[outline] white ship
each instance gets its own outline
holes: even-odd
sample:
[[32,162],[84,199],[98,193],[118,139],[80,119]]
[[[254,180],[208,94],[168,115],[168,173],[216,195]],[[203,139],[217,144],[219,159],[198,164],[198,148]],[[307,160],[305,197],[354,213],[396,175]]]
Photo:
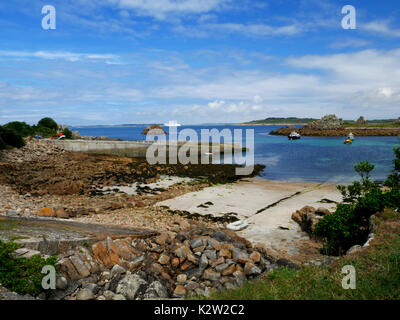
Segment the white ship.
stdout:
[[178,127],[182,125],[180,124],[176,121],[169,121],[169,122],[164,124],[164,126],[171,127]]

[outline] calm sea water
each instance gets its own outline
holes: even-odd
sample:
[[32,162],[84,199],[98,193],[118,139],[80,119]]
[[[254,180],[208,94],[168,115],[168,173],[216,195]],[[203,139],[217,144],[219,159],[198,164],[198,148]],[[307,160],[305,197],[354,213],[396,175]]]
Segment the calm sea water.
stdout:
[[[269,132],[282,126],[241,126],[217,125],[215,126],[183,126],[178,128],[179,131],[186,128],[194,129],[200,137],[200,130],[214,128],[221,130],[225,128],[232,129],[254,129],[254,144],[255,163],[264,164],[268,167],[264,171],[264,177],[271,180],[292,181],[306,181],[340,183],[347,183],[359,178],[352,168],[357,162],[367,160],[376,166],[371,177],[382,181],[393,168],[393,147],[400,142],[397,137],[356,137],[352,145],[343,145],[344,137],[303,137],[299,140],[289,141],[286,137],[269,135]],[[134,127],[108,127],[70,128],[79,131],[82,136],[107,136],[111,138],[120,138],[124,140],[145,140],[145,136],[140,133],[146,127],[138,125]],[[244,146],[246,141],[241,141]]]

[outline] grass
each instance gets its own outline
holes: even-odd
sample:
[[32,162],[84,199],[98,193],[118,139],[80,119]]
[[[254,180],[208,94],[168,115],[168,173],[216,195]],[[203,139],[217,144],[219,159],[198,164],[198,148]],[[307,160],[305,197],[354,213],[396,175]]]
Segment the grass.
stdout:
[[[390,210],[386,210],[377,215],[377,229],[376,236],[369,248],[349,256],[343,257],[332,265],[319,267],[315,266],[303,267],[299,270],[284,268],[277,269],[267,274],[264,279],[252,281],[239,288],[212,294],[210,298],[218,300],[334,300],[363,300],[367,299],[380,300],[400,300],[400,214]],[[342,267],[346,265],[351,265],[355,267],[356,273],[356,289],[343,289],[341,285],[342,280],[345,275],[341,273]],[[205,299],[203,296],[198,299]]]

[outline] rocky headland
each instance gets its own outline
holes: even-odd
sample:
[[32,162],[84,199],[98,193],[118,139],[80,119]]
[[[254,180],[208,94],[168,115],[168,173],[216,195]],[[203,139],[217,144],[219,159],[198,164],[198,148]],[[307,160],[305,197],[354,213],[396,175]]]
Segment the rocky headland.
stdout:
[[360,127],[352,127],[346,128],[342,119],[339,118],[334,115],[327,115],[319,120],[311,122],[299,128],[292,126],[288,126],[280,128],[269,133],[272,135],[288,135],[293,131],[297,132],[303,136],[347,136],[351,131],[356,136],[396,136],[400,135],[400,128],[385,128],[363,127],[360,126],[366,123],[362,117],[356,121]]

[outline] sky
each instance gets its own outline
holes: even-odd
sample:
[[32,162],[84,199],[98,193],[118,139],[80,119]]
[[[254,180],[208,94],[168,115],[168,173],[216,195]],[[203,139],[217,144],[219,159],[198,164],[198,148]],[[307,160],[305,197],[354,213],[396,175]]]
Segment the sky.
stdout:
[[[0,125],[12,121],[24,121],[32,125],[45,116],[53,117],[57,122],[74,126],[82,125],[142,123],[162,123],[173,119],[183,124],[230,123],[274,117],[321,117],[326,114],[335,114],[344,119],[356,119],[360,116],[370,119],[395,118],[400,117],[400,2],[396,0],[126,0],[0,0]],[[344,29],[342,7],[351,4],[356,10],[356,29]],[[55,29],[44,29],[41,22],[48,14],[41,11],[46,4],[55,7]]]

